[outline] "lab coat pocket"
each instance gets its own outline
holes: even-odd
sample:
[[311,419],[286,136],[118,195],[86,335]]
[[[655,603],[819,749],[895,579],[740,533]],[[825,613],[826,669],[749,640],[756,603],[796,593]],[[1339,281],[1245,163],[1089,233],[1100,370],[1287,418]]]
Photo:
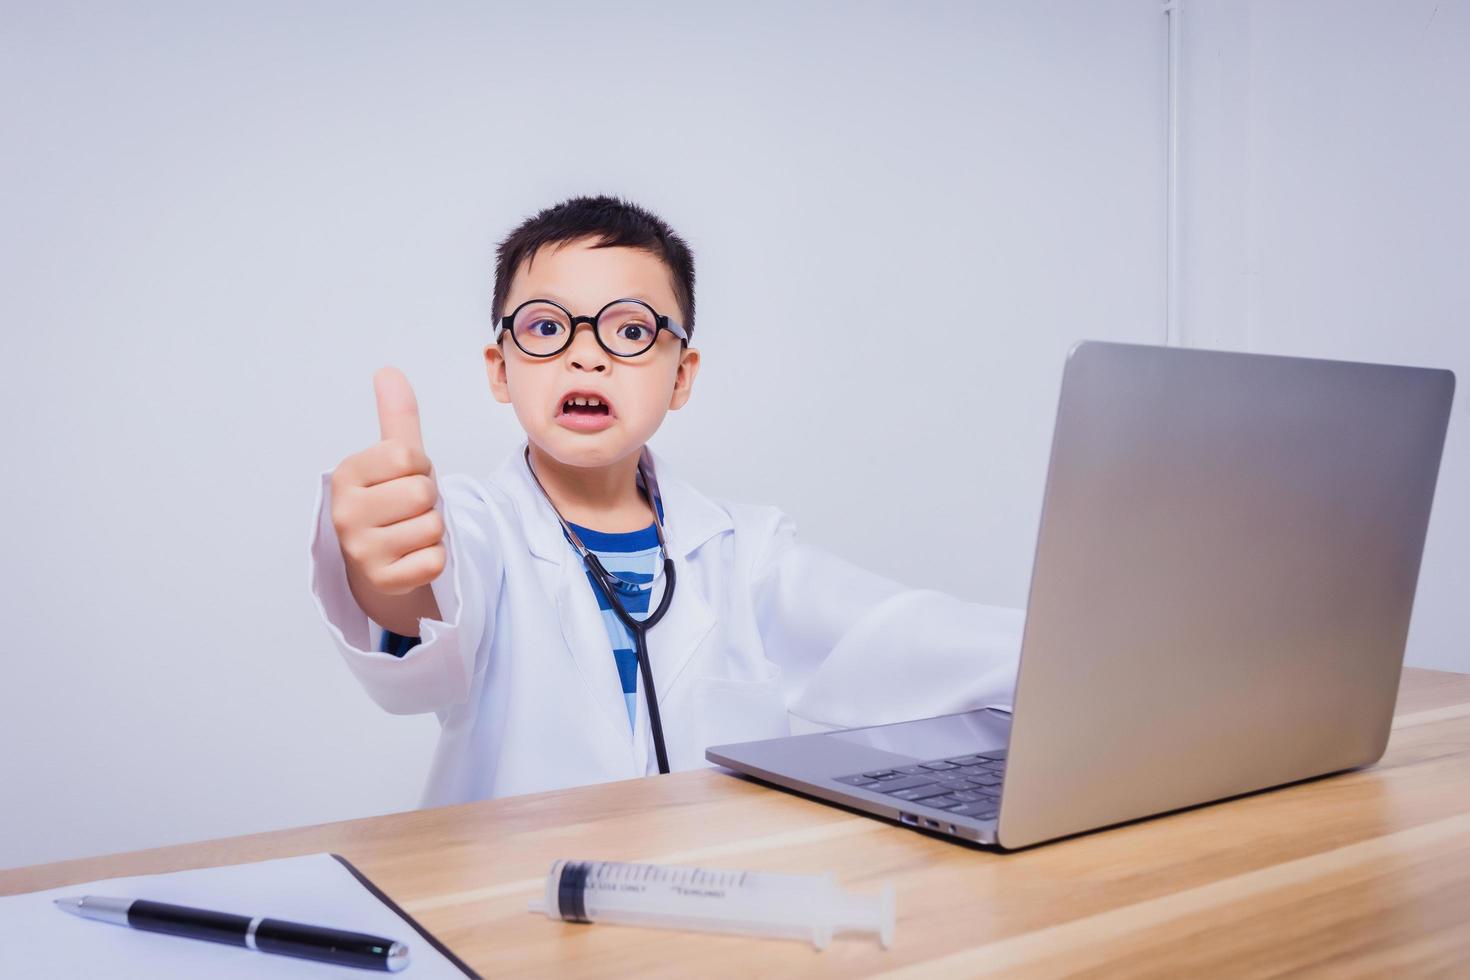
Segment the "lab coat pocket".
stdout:
[[693,704],[696,728],[703,747],[786,736],[790,734],[789,714],[780,682],[781,668],[767,661],[760,676],[753,679],[741,679],[713,676],[697,676],[693,678]]

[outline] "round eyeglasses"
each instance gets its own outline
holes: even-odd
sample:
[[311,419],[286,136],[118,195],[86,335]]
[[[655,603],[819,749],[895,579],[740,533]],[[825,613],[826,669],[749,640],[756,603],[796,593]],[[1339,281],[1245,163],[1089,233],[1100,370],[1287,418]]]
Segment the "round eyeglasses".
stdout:
[[499,331],[508,331],[516,345],[529,356],[543,358],[555,356],[570,346],[577,325],[584,322],[592,325],[595,338],[601,347],[611,355],[625,358],[637,356],[652,348],[660,330],[666,330],[680,339],[682,345],[688,346],[688,334],[677,322],[656,313],[651,306],[640,300],[625,298],[609,302],[594,316],[575,316],[554,301],[534,298],[521,304],[510,314],[501,318]]

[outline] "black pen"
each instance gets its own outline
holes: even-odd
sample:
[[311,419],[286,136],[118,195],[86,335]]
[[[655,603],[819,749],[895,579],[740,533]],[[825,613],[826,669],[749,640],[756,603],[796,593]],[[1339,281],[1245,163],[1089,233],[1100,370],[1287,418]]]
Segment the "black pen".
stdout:
[[245,947],[262,952],[294,956],[340,965],[396,972],[408,965],[408,947],[403,943],[381,937],[277,919],[232,914],[146,900],[89,896],[53,900],[58,907],[78,916],[154,932]]

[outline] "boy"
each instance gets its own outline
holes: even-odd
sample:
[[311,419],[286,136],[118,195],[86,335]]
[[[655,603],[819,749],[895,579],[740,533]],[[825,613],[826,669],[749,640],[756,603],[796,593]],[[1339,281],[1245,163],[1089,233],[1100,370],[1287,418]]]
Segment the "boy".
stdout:
[[488,479],[437,476],[424,450],[413,392],[396,368],[375,375],[382,440],[321,475],[311,547],[310,586],[338,650],[371,696],[391,713],[435,711],[443,727],[422,801],[431,806],[651,774],[703,766],[705,746],[790,734],[794,717],[804,730],[888,723],[1010,700],[1023,613],[902,586],[795,539],[795,523],[779,509],[709,498],[681,480],[647,444],[667,413],[690,399],[701,356],[694,347],[694,269],[690,248],[655,215],[617,198],[574,198],[540,212],[513,231],[499,247],[492,313],[497,332],[483,354],[496,401],[510,404],[528,437]]

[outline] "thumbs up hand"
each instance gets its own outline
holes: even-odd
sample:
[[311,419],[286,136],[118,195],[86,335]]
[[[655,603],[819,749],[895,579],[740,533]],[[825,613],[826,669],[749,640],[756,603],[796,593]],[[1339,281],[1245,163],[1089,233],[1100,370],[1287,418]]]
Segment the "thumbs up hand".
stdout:
[[[391,629],[393,625],[374,615],[374,608],[396,609],[403,604],[383,601],[381,597],[406,595],[422,590],[429,593],[427,606],[436,610],[428,587],[446,567],[445,522],[438,505],[439,494],[432,464],[425,454],[416,399],[408,380],[397,368],[385,367],[374,375],[381,441],[340,461],[331,478],[331,514],[354,595],[373,620]],[[417,634],[416,620],[411,633]]]
[[410,384],[399,369],[392,367],[385,367],[373,375],[381,437],[383,441],[396,440],[418,451],[423,452],[423,442],[416,398]]

